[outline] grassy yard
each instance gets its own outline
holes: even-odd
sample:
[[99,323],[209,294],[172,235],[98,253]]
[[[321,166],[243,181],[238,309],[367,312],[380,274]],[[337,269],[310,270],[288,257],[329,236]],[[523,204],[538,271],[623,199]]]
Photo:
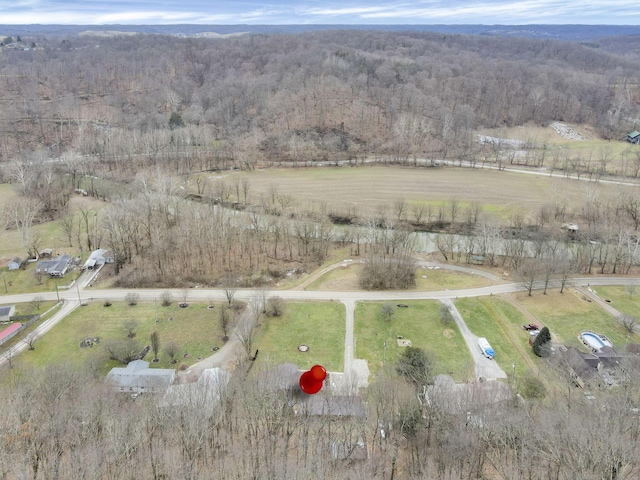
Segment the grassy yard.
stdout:
[[355,314],[355,357],[368,360],[370,372],[374,375],[385,364],[391,364],[397,360],[403,348],[397,345],[397,335],[412,341],[410,345],[423,349],[432,355],[435,361],[435,373],[450,373],[457,380],[466,380],[473,375],[473,361],[464,341],[455,324],[442,325],[439,314],[441,303],[433,301],[408,301],[409,308],[396,308],[390,322],[385,319],[382,310],[384,302],[362,302],[357,304]]
[[[582,298],[581,294],[572,289],[565,289],[565,293],[560,294],[558,289],[552,290],[546,295],[539,294],[529,297],[524,293],[515,295],[520,304],[541,320],[540,321],[548,327],[557,340],[567,345],[584,348],[578,338],[581,331],[590,330],[607,336],[612,340],[616,349],[622,352],[627,341],[625,331],[621,324],[602,309],[594,302],[589,302]],[[640,338],[636,334],[631,337],[630,341],[639,342]]]
[[603,300],[607,299],[611,301],[611,306],[621,312],[621,313],[639,318],[640,316],[640,287],[629,288],[620,286],[601,286],[597,287],[592,287],[593,291]]
[[[429,291],[462,289],[469,288],[486,286],[496,283],[484,277],[444,269],[432,270],[419,268],[416,272],[416,287],[410,290],[419,291]],[[362,289],[359,286],[359,275],[363,267],[363,264],[347,264],[348,266],[335,269],[322,276],[308,286],[306,290],[341,291],[357,291]]]
[[453,271],[445,269],[432,270],[426,269],[419,269],[416,273],[416,286],[415,290],[422,291],[453,290],[488,286],[496,283],[491,280],[481,276]]
[[[259,362],[268,361],[275,364],[286,363],[292,363],[303,369],[307,369],[316,364],[320,364],[330,371],[343,371],[344,357],[345,325],[345,309],[343,304],[335,302],[287,302],[282,316],[265,318],[258,329],[255,345],[259,350]],[[297,347],[302,344],[306,344],[310,349],[306,352],[300,352]]]
[[[153,303],[140,303],[136,306],[130,306],[124,302],[115,302],[111,307],[105,307],[99,302],[91,302],[86,307],[78,308],[37,341],[35,351],[25,351],[16,358],[16,362],[39,367],[67,360],[73,365],[80,366],[92,358],[104,353],[102,346],[104,341],[109,339],[126,338],[127,333],[123,325],[126,320],[135,319],[138,323],[136,330],[136,338],[142,347],[150,344],[150,335],[154,330],[158,332],[161,346],[159,354],[160,362],[150,365],[161,368],[175,368],[182,363],[190,365],[198,361],[198,357],[205,357],[212,354],[212,347],[224,345],[221,339],[223,335],[218,322],[218,312],[222,305],[216,305],[213,310],[206,309],[207,304],[190,304],[188,308],[179,308],[177,302],[168,307],[157,306],[159,322],[155,322],[155,308]],[[181,349],[177,364],[171,365],[162,348],[171,341],[177,342]],[[91,348],[80,348],[79,344],[85,337],[99,337],[101,342]],[[114,362],[107,362],[102,368],[105,374],[112,366],[116,366]],[[144,360],[150,361],[154,356],[151,351]],[[189,358],[184,358],[183,354],[189,354]]]
[[528,322],[521,311],[507,301],[493,296],[489,297],[465,298],[456,301],[456,306],[471,331],[477,336],[487,338],[496,353],[495,360],[506,373],[511,373],[514,361],[519,372],[528,371],[533,363],[537,358],[533,353],[528,343],[529,335],[521,326]]

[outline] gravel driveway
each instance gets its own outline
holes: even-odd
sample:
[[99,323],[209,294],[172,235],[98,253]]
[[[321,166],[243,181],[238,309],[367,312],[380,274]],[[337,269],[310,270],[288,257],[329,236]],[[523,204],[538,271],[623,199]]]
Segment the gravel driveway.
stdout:
[[506,380],[507,376],[505,373],[494,360],[487,359],[480,349],[477,342],[478,337],[471,332],[456,308],[452,301],[448,299],[445,299],[440,301],[449,308],[454,319],[465,341],[474,360],[475,366],[475,375],[476,379],[483,378],[487,380],[504,378]]

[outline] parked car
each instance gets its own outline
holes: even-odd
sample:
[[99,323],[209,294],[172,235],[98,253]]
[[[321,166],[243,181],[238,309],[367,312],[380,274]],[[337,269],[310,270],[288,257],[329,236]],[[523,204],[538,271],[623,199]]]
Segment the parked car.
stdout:
[[535,324],[530,323],[530,324],[523,325],[523,328],[528,331],[537,330],[538,330],[541,328]]

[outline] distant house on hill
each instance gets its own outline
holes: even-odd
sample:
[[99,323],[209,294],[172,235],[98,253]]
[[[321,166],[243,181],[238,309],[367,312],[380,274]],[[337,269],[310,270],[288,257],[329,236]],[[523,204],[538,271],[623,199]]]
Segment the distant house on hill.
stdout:
[[115,391],[130,393],[165,393],[175,378],[175,370],[171,369],[149,368],[149,362],[141,360],[136,360],[131,362],[125,367],[114,367],[108,374],[105,380]]
[[14,257],[8,264],[8,269],[11,271],[20,269],[23,264],[23,260],[18,257]]
[[627,141],[634,144],[640,144],[640,132],[636,130],[634,130],[627,135]]

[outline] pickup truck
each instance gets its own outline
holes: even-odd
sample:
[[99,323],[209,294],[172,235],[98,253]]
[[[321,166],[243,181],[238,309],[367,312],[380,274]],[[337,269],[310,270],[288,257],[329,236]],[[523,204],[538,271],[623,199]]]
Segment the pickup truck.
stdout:
[[494,351],[489,343],[486,338],[482,337],[478,339],[478,344],[485,357],[489,359],[493,359],[495,355]]

